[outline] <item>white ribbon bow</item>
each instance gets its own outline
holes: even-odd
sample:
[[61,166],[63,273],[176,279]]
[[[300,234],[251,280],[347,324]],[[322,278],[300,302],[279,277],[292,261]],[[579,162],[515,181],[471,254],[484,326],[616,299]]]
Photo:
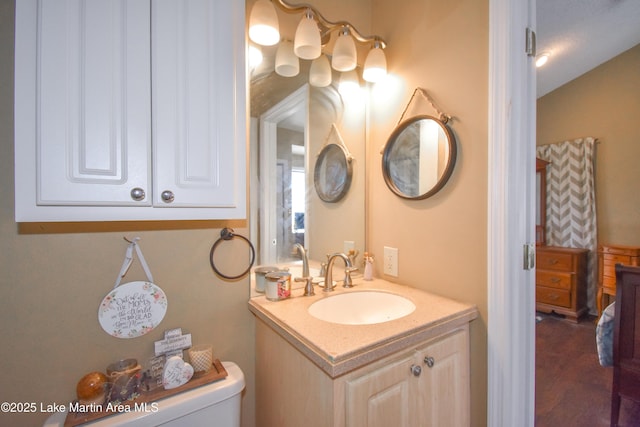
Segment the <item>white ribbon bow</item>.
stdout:
[[133,251],[135,247],[135,249],[142,267],[146,274],[149,282],[153,283],[153,278],[146,262],[143,255],[139,245],[137,243],[140,239],[139,237],[135,237],[129,244],[126,251],[125,258],[124,262],[115,283],[114,289],[118,287],[123,277],[125,276],[133,261]]

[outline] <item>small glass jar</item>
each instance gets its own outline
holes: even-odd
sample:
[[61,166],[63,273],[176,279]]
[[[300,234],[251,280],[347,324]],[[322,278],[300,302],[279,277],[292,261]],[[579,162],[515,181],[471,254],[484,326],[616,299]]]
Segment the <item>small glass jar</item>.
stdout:
[[267,299],[271,301],[278,301],[289,298],[291,294],[291,273],[284,271],[278,271],[266,274],[265,294]]
[[266,278],[266,274],[278,271],[278,268],[274,266],[259,266],[254,269],[255,283],[255,290],[258,292],[263,293],[265,292]]

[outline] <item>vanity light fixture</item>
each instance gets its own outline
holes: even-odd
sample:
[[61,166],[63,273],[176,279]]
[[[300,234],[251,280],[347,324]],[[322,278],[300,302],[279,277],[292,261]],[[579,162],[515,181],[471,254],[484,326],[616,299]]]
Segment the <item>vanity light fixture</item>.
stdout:
[[[332,22],[323,17],[318,11],[308,4],[290,5],[284,0],[257,0],[252,9],[250,15],[249,36],[252,41],[261,45],[268,46],[274,45],[279,42],[281,37],[279,31],[276,8],[288,14],[303,14],[302,18],[297,27],[293,45],[294,54],[299,58],[307,60],[316,60],[322,57],[323,51],[330,43],[332,35],[337,35],[332,52],[327,51],[323,52],[331,58],[331,66],[337,71],[344,72],[354,70],[358,64],[356,43],[373,46],[368,54],[363,67],[363,77],[366,81],[373,82],[379,80],[386,75],[386,58],[383,50],[387,44],[378,36],[364,36],[358,32],[356,28],[348,22],[344,21]],[[319,60],[316,66],[316,78],[309,78],[319,85],[327,81],[324,60]]]
[[387,75],[387,69],[386,58],[378,40],[376,40],[372,48],[368,54],[365,61],[363,73],[363,79],[369,82],[375,82],[379,81]]
[[331,66],[329,60],[326,55],[322,54],[322,55],[312,61],[310,68],[309,75],[309,85],[316,87],[325,87],[331,84],[332,80],[332,75]]
[[542,53],[536,57],[536,59],[535,64],[537,68],[539,68],[546,64],[549,58],[549,54],[547,53]]
[[339,34],[339,36],[335,44],[332,57],[332,67],[337,71],[343,72],[350,71],[356,68],[357,64],[357,52],[354,40],[351,36],[347,26],[343,26]]
[[258,0],[254,5],[250,13],[249,38],[254,42],[260,45],[267,46],[272,46],[276,44],[280,41],[279,26],[278,18],[275,8],[270,0]]
[[261,64],[263,60],[263,55],[261,50],[257,45],[250,44],[248,48],[249,68],[252,70]]
[[359,95],[360,84],[359,81],[358,76],[355,70],[350,70],[341,74],[338,87],[338,91],[342,97],[347,99],[355,97]]
[[296,30],[294,42],[294,51],[297,56],[302,59],[311,60],[318,58],[321,54],[321,40],[320,31],[316,22],[313,17],[313,13],[311,9],[307,9]]
[[278,46],[276,53],[275,64],[275,69],[276,73],[284,77],[295,77],[299,72],[299,59],[294,53],[294,46],[292,42],[284,39]]

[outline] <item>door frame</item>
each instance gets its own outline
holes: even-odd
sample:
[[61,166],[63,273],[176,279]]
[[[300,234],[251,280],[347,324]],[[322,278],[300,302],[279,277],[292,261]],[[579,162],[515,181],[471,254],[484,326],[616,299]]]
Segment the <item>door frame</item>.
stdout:
[[488,274],[487,278],[488,316],[488,392],[487,425],[494,427],[513,426],[533,427],[535,419],[535,271],[523,267],[523,246],[532,243],[535,251],[535,73],[534,59],[525,53],[526,28],[535,29],[535,0],[489,0],[489,77],[488,206]]
[[[277,235],[276,179],[277,135],[278,123],[286,119],[302,108],[307,112],[309,95],[309,85],[305,84],[259,117],[259,162],[260,170],[259,179],[260,183],[259,206],[260,213],[259,220],[260,224],[259,259],[261,264],[275,263],[277,259],[277,246],[282,242],[278,242]],[[304,135],[305,147],[308,147],[308,132],[305,126]],[[307,221],[308,215],[304,214]]]

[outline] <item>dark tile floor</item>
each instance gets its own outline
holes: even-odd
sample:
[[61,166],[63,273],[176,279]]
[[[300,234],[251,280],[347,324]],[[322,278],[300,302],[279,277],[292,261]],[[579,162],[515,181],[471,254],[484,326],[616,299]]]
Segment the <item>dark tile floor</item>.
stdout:
[[[589,317],[576,324],[564,320],[561,316],[538,314],[541,319],[536,325],[536,407],[535,426],[540,427],[597,427],[610,425],[610,412],[612,367],[601,367],[598,360],[595,337],[595,318]],[[619,425],[626,427],[640,427],[640,404],[623,399]]]

